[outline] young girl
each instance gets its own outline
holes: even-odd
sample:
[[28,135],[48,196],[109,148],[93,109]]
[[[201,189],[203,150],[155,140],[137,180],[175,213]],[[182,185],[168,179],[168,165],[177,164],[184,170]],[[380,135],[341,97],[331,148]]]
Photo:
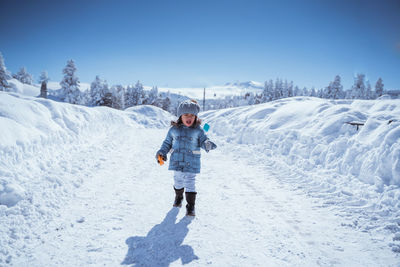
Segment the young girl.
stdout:
[[183,198],[183,193],[186,188],[185,196],[187,202],[186,209],[186,215],[195,216],[194,206],[195,206],[196,193],[195,182],[196,174],[200,172],[200,157],[201,155],[200,148],[204,149],[208,152],[216,148],[216,145],[208,139],[204,131],[200,126],[201,120],[197,117],[200,107],[195,100],[187,100],[180,103],[178,107],[177,114],[178,120],[171,122],[171,127],[160,149],[156,154],[157,162],[160,155],[165,162],[167,159],[167,152],[172,152],[169,166],[169,170],[174,170],[174,184],[175,196],[174,207],[181,207]]

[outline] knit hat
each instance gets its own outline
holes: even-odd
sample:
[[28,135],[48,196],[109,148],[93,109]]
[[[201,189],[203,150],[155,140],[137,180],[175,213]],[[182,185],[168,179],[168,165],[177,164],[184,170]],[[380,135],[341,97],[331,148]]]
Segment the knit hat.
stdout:
[[200,107],[195,100],[185,100],[179,104],[177,111],[177,117],[179,118],[181,115],[186,114],[194,114],[196,117],[200,110]]

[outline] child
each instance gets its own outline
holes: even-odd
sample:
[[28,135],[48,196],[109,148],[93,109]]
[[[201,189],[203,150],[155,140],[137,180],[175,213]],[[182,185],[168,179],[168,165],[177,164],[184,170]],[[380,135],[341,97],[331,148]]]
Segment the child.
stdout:
[[201,120],[197,117],[200,107],[195,100],[184,100],[178,107],[177,114],[178,120],[171,122],[171,127],[160,149],[156,154],[157,162],[160,155],[165,162],[167,159],[167,153],[171,150],[172,152],[169,166],[169,170],[174,170],[174,184],[175,196],[174,207],[181,207],[183,198],[184,189],[186,189],[185,195],[187,203],[186,208],[186,215],[195,216],[194,210],[196,195],[195,182],[196,174],[200,172],[200,148],[204,149],[208,152],[216,148],[216,145],[208,139],[204,131],[200,126]]

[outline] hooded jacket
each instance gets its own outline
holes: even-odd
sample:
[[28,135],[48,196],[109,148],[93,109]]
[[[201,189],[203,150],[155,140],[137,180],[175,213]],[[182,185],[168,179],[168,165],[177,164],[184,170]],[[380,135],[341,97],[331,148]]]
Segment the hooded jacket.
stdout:
[[173,152],[170,157],[169,170],[173,170],[177,171],[195,173],[200,173],[200,165],[201,167],[200,159],[201,155],[200,148],[206,149],[205,146],[205,141],[208,139],[203,129],[199,126],[193,128],[182,125],[171,127],[160,149],[157,153],[161,153],[162,155],[166,156],[169,151]]

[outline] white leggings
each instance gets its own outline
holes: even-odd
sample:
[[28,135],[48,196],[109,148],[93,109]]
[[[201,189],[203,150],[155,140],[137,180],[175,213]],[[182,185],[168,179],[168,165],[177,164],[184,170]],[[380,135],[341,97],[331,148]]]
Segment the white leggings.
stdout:
[[189,192],[196,192],[195,183],[196,174],[187,172],[174,171],[174,185],[175,189],[179,189],[183,188],[187,189],[184,191]]

